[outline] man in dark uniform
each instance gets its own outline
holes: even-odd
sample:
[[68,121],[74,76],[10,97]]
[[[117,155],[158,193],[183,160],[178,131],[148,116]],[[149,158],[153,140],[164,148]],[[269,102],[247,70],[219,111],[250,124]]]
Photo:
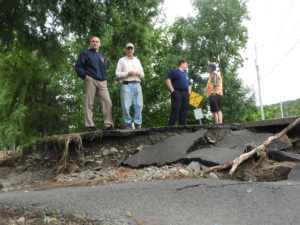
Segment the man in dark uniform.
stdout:
[[188,67],[188,64],[186,60],[180,60],[177,68],[171,70],[168,75],[166,82],[167,87],[171,94],[171,112],[168,124],[170,126],[175,126],[177,119],[179,125],[185,125],[186,123],[186,119],[188,110],[189,102],[189,97],[191,92],[191,88],[188,75],[186,71],[187,71]]

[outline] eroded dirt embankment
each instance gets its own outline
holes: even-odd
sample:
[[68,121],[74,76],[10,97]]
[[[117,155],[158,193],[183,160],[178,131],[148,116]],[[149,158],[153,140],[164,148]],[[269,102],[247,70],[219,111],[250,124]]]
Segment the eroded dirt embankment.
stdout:
[[[191,178],[200,178],[201,171],[209,166],[220,164],[232,159],[254,145],[258,145],[268,137],[274,134],[260,131],[258,133],[245,129],[238,125],[225,125],[221,126],[192,126],[180,128],[158,128],[127,131],[121,130],[55,136],[41,140],[28,147],[21,158],[15,161],[9,160],[2,164],[0,168],[0,185],[1,191],[8,191],[21,189],[42,188],[51,188],[60,186],[89,185],[102,184],[127,181],[132,182],[143,180]],[[271,158],[252,157],[239,168],[233,176],[228,177],[226,171],[208,174],[208,177],[216,179],[234,179],[250,181],[274,181],[286,179],[290,171],[300,159],[299,137],[295,136],[289,137],[288,135],[270,146]]]

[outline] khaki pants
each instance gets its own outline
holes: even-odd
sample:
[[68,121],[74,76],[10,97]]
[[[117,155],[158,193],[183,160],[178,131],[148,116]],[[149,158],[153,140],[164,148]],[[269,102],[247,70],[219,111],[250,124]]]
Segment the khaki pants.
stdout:
[[93,111],[94,99],[95,95],[96,97],[101,104],[104,119],[104,123],[105,127],[113,126],[112,115],[112,103],[107,87],[107,81],[100,81],[96,80],[89,76],[86,76],[84,80],[85,84],[86,95],[85,108],[85,126],[88,127],[95,126],[93,119]]

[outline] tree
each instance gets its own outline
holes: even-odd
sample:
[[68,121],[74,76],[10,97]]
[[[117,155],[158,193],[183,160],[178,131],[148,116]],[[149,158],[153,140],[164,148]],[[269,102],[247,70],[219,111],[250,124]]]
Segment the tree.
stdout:
[[[237,69],[242,65],[243,60],[239,52],[245,47],[247,40],[247,30],[242,22],[248,18],[247,15],[246,1],[240,0],[194,0],[193,3],[197,12],[196,18],[178,19],[170,29],[171,34],[171,41],[173,44],[173,53],[179,55],[188,59],[190,66],[189,73],[194,82],[192,87],[202,94],[206,84],[204,76],[209,62],[216,62],[222,70],[224,91],[223,110],[225,122],[239,122],[256,118],[256,111],[254,95],[250,93],[250,90],[244,87],[242,82],[237,76]],[[205,103],[202,105],[205,107]]]
[[[153,19],[159,12],[158,8],[161,0],[152,0],[96,1],[90,0],[84,1],[78,0],[66,1],[58,0],[42,1],[34,0],[30,1],[4,0],[0,2],[0,18],[3,25],[0,29],[1,58],[0,65],[0,82],[3,86],[0,95],[0,112],[3,118],[0,122],[1,143],[8,145],[12,143],[22,143],[34,136],[73,131],[81,131],[83,127],[83,93],[82,82],[76,75],[73,67],[78,53],[88,46],[89,37],[93,35],[100,36],[103,45],[102,50],[111,65],[109,72],[109,87],[115,106],[114,116],[116,123],[120,123],[121,117],[119,102],[118,84],[114,75],[115,68],[118,58],[124,55],[123,49],[127,42],[134,42],[138,50],[138,55],[143,62],[147,76],[154,73],[152,67],[155,57],[152,51],[159,51],[160,47],[158,40],[159,34],[154,27]],[[96,115],[96,122],[101,123],[101,118]],[[151,107],[145,109],[146,114],[151,111]]]
[[[176,67],[179,59],[184,58],[188,59],[190,63],[190,75],[193,80],[193,88],[201,92],[205,85],[206,80],[203,76],[208,62],[215,61],[219,63],[224,76],[225,98],[224,114],[226,122],[237,122],[251,119],[255,117],[253,95],[245,88],[237,77],[237,68],[242,65],[242,59],[239,53],[247,41],[247,32],[242,22],[247,16],[245,1],[231,0],[195,0],[194,5],[198,13],[196,18],[178,19],[170,28],[154,26],[160,11],[161,0],[134,0],[115,1],[73,0],[69,1],[57,0],[42,1],[34,0],[29,1],[3,0],[0,4],[0,18],[3,25],[0,29],[0,82],[2,86],[0,94],[0,115],[4,118],[0,122],[0,139],[8,145],[12,143],[22,143],[34,136],[49,135],[56,133],[79,131],[83,131],[84,94],[82,80],[77,77],[74,70],[74,65],[79,52],[88,47],[90,35],[100,36],[102,45],[101,50],[110,65],[108,72],[109,89],[114,106],[113,117],[117,126],[122,125],[122,116],[119,97],[119,85],[115,75],[117,60],[125,54],[125,44],[132,41],[136,47],[136,54],[139,58],[145,70],[145,79],[142,83],[144,95],[143,125],[147,127],[166,125],[170,107],[169,94],[165,86],[165,80],[168,72],[171,68]],[[102,123],[102,119],[95,111],[95,121],[98,125]]]
[[24,142],[28,136],[39,136],[47,134],[51,134],[57,131],[62,131],[62,120],[59,115],[60,111],[56,99],[59,88],[59,84],[53,79],[47,61],[43,58],[37,57],[36,51],[29,51],[24,49],[20,49],[17,39],[14,39],[10,51],[3,51],[0,58],[0,81],[2,85],[0,97],[0,114],[1,118],[0,125],[0,137],[4,145],[9,145],[13,143],[19,144]]
[[286,101],[282,103],[283,109],[284,118],[285,117],[299,116],[300,114],[300,99],[298,99],[294,100]]
[[[100,35],[102,44],[101,51],[109,63],[108,76],[109,91],[114,105],[113,112],[113,118],[117,127],[122,126],[122,114],[120,105],[119,83],[115,76],[116,66],[119,58],[125,55],[125,47],[126,43],[130,42],[134,43],[136,50],[136,54],[140,59],[145,71],[145,80],[142,84],[144,90],[144,102],[146,103],[143,112],[144,121],[143,126],[153,126],[159,124],[159,120],[161,119],[161,115],[156,113],[164,103],[161,96],[157,90],[161,90],[161,82],[156,78],[159,77],[156,69],[161,60],[158,56],[162,55],[162,51],[166,51],[163,40],[160,36],[164,30],[158,28],[154,28],[154,23],[153,19],[159,12],[158,8],[160,3],[160,0],[134,1],[110,1],[96,7],[105,7],[92,12],[88,6],[83,8],[81,14],[89,15],[90,24],[85,24],[77,33],[85,33],[89,31],[82,28],[92,27],[93,21],[97,22],[101,17],[104,22],[103,27],[100,25],[93,28],[92,35]],[[83,94],[80,88],[82,81],[75,76],[74,72],[70,71],[75,77],[70,76],[65,86],[69,86],[67,83],[75,82],[77,88],[69,87],[77,106],[80,102],[77,101],[81,99],[80,109],[84,109],[82,98]],[[73,44],[71,52],[78,52],[75,56],[70,57],[70,61],[74,63],[79,52],[88,46],[88,41],[86,35],[80,35],[77,40]],[[78,115],[83,112],[77,110],[76,116],[77,120],[73,130],[82,130],[82,118]],[[96,124],[102,124],[102,118],[96,117]],[[70,6],[65,11],[77,10]],[[72,26],[68,28],[73,30],[77,28]],[[95,111],[100,111],[97,107]],[[70,121],[75,121],[69,117]],[[70,106],[75,110],[74,106]],[[70,12],[68,14],[75,14]]]
[[271,119],[284,117],[288,117],[299,116],[300,114],[300,99],[295,99],[297,100],[292,100],[286,101],[281,103],[282,105],[282,114],[284,115],[281,115],[281,109],[280,103],[278,103],[264,106],[264,110],[266,119]]

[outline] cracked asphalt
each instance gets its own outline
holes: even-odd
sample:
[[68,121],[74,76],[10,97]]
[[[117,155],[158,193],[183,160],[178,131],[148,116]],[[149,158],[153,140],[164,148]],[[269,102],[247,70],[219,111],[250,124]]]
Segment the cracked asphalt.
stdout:
[[[199,179],[184,179],[180,180],[170,180],[147,182],[137,182],[88,187],[72,187],[48,190],[21,192],[9,192],[0,194],[0,205],[22,207],[31,206],[55,210],[59,209],[65,213],[87,214],[89,218],[112,224],[184,225],[280,225],[293,225],[300,224],[300,203],[299,199],[300,191],[300,182],[289,181],[253,183],[223,180]],[[111,221],[120,221],[115,223]]]

